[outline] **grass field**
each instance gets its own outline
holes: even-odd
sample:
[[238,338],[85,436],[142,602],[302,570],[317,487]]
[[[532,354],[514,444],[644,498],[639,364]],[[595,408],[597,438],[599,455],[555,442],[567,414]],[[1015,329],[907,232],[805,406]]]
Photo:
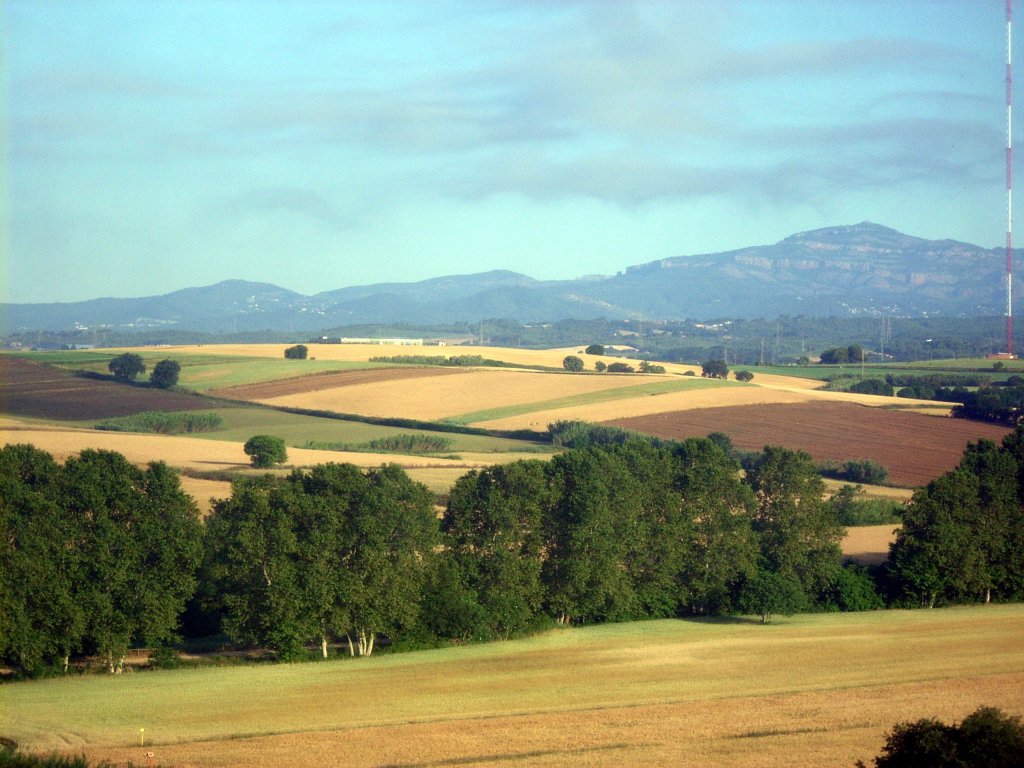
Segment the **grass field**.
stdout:
[[961,719],[983,703],[1017,714],[1024,712],[1024,606],[989,606],[954,609],[797,616],[764,627],[751,620],[658,621],[553,631],[531,639],[379,657],[295,665],[269,665],[66,678],[1,686],[3,735],[32,750],[57,750],[141,764],[150,749],[161,764],[172,766],[253,766],[648,765],[742,766],[845,765],[877,755],[886,731],[897,721],[932,716],[947,720]]

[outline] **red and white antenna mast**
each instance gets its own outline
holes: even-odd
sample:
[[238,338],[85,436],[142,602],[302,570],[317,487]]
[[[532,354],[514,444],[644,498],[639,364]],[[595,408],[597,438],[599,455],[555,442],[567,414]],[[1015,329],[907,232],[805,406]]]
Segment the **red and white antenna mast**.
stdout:
[[1006,254],[1006,275],[1007,297],[1006,324],[1007,344],[1006,348],[1008,356],[1013,356],[1012,280],[1012,52],[1012,0],[1006,0],[1007,49],[1006,62],[1006,101],[1007,123],[1006,167],[1007,209]]

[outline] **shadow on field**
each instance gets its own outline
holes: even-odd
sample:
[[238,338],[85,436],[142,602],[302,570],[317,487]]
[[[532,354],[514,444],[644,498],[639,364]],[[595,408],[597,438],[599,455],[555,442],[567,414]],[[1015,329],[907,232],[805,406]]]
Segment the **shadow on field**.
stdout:
[[717,616],[713,617],[686,617],[679,619],[682,621],[692,623],[716,625],[761,625],[762,621],[759,617],[747,616]]
[[400,763],[386,764],[381,768],[440,768],[444,766],[472,765],[482,763],[509,761],[517,761],[531,758],[561,755],[580,755],[586,753],[634,748],[642,745],[622,743],[602,746],[574,749],[552,750],[542,750],[514,753],[494,754],[458,757],[429,762],[417,763]]

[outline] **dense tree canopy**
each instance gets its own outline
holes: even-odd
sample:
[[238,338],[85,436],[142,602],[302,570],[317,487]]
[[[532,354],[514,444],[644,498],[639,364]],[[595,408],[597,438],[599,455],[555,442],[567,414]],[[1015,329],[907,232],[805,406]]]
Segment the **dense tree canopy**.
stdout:
[[4,660],[27,674],[38,674],[66,664],[70,655],[86,651],[101,656],[111,671],[120,671],[126,651],[134,642],[154,646],[174,640],[181,611],[194,590],[202,533],[195,504],[182,490],[177,476],[162,463],[151,463],[144,471],[128,463],[122,455],[107,451],[86,450],[60,467],[48,455],[29,446],[8,446],[0,450],[0,513],[3,527],[0,548],[0,648]]
[[276,464],[284,463],[287,459],[287,450],[284,440],[278,437],[269,435],[256,435],[247,440],[243,447],[244,453],[249,456],[253,466],[257,468],[268,468]]
[[179,378],[181,367],[177,361],[167,359],[159,362],[154,366],[150,376],[150,381],[153,385],[161,388],[168,389],[177,385]]
[[115,357],[108,362],[108,370],[118,379],[124,381],[132,381],[139,375],[145,372],[146,366],[141,356],[134,353],[125,353]]
[[709,378],[719,378],[724,379],[728,377],[729,368],[724,360],[718,359],[713,359],[702,362],[702,376]]
[[582,359],[574,355],[568,355],[563,360],[563,368],[568,371],[573,372],[580,372],[584,370],[584,363]]

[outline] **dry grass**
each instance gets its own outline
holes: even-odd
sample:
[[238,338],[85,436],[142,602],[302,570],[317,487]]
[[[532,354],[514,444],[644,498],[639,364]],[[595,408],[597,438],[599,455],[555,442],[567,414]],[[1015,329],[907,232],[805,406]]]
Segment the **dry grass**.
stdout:
[[[61,461],[88,448],[110,450],[122,453],[132,463],[143,465],[150,461],[161,460],[174,467],[197,470],[220,470],[243,469],[252,465],[242,449],[242,443],[188,437],[106,432],[84,429],[46,429],[0,428],[0,444],[30,443],[52,454]],[[392,454],[343,452],[288,448],[288,464],[292,466],[310,466],[326,462],[349,463],[364,467],[377,467],[386,463],[394,463],[404,467],[448,466],[453,467],[464,465],[467,461]]]
[[841,543],[843,557],[862,565],[876,565],[888,560],[889,545],[895,541],[896,534],[900,527],[897,523],[869,526],[848,527]]
[[769,766],[850,764],[877,754],[886,732],[897,721],[929,716],[959,720],[982,703],[1024,713],[1024,606],[992,606],[961,609],[802,616],[763,627],[754,622],[663,621],[558,631],[528,640],[334,663],[197,670],[46,681],[0,687],[8,718],[4,733],[31,749],[82,752],[94,758],[142,761],[145,751],[138,746],[139,728],[146,728],[147,747],[162,764],[178,766],[270,766],[631,765]]
[[551,400],[635,386],[653,379],[645,376],[591,376],[477,368],[454,375],[434,376],[412,379],[389,379],[266,399],[262,401],[273,405],[360,414],[368,416],[413,418],[423,420],[437,420],[465,413]]

